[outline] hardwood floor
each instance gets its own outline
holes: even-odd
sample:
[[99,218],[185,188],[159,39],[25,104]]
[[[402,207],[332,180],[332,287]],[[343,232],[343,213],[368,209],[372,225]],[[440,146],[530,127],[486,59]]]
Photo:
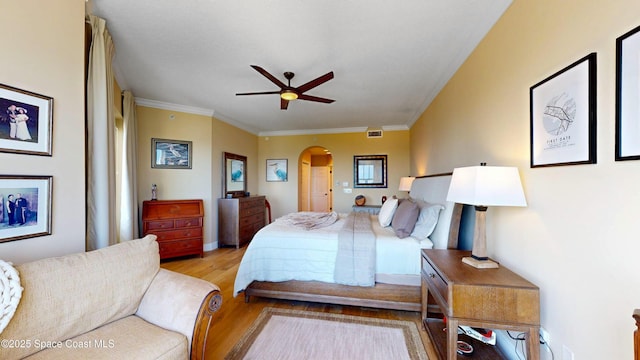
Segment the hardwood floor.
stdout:
[[263,308],[268,306],[272,307],[313,311],[400,320],[413,321],[418,325],[423,343],[430,359],[438,359],[426,333],[422,328],[419,312],[388,310],[349,306],[331,305],[307,302],[268,299],[253,297],[249,303],[244,303],[244,295],[233,298],[233,285],[238,267],[246,247],[240,249],[230,248],[224,248],[205,253],[203,258],[196,257],[168,260],[161,262],[161,267],[167,269],[203,279],[218,285],[222,291],[223,300],[221,308],[214,316],[207,341],[206,352],[208,360],[223,359],[259,315]]

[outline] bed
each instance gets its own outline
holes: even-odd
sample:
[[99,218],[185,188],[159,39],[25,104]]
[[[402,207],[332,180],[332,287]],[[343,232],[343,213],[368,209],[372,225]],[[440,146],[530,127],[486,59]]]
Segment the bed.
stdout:
[[292,230],[285,219],[278,219],[258,232],[248,247],[239,267],[234,287],[234,297],[243,292],[248,303],[252,296],[401,310],[420,311],[420,248],[452,248],[457,244],[462,206],[445,200],[452,174],[440,174],[416,178],[412,185],[410,195],[414,201],[442,205],[435,227],[427,239],[411,236],[399,239],[391,227],[381,226],[376,215],[369,215],[375,239],[375,267],[375,280],[372,286],[355,286],[336,283],[334,275],[338,245],[338,233],[348,219],[347,214],[340,214],[336,222],[314,230]]

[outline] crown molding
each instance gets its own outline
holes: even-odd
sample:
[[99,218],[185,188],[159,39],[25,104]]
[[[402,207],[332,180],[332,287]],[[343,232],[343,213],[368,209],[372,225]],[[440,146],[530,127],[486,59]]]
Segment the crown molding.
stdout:
[[[347,128],[340,128],[318,129],[294,130],[272,131],[262,131],[257,134],[260,136],[280,136],[303,135],[326,134],[356,133],[364,133],[371,127],[351,127]],[[410,129],[407,125],[392,125],[390,126],[386,126],[378,127],[385,131],[405,131]]]
[[170,110],[212,117],[215,112],[213,109],[209,109],[176,104],[153,100],[136,97],[135,100],[137,105],[154,108],[166,110]]
[[[216,118],[238,128],[259,136],[284,136],[301,135],[324,134],[332,134],[365,132],[371,127],[358,127],[340,128],[318,129],[288,130],[274,131],[259,131],[254,128],[228,118],[221,114],[216,114]],[[213,117],[216,112],[212,109],[208,109],[188,106],[177,104],[158,101],[136,97],[135,100],[137,105],[153,108],[177,111],[194,114]],[[384,131],[405,131],[410,129],[407,125],[391,125],[379,127]]]

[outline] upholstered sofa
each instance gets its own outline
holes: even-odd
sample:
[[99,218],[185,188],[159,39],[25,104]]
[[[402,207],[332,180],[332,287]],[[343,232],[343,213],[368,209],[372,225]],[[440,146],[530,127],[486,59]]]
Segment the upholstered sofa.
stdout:
[[209,282],[160,268],[158,245],[153,234],[143,238],[125,242],[95,251],[41,260],[15,266],[23,289],[22,296],[14,315],[0,335],[0,359],[166,359],[202,359],[211,318],[221,303],[219,288]]

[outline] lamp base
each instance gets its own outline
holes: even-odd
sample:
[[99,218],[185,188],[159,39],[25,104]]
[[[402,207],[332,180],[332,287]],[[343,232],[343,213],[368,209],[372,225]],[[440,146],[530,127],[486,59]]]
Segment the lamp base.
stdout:
[[493,261],[488,259],[486,260],[479,260],[475,258],[471,257],[463,257],[462,262],[476,268],[482,269],[495,268],[499,268],[499,264]]

